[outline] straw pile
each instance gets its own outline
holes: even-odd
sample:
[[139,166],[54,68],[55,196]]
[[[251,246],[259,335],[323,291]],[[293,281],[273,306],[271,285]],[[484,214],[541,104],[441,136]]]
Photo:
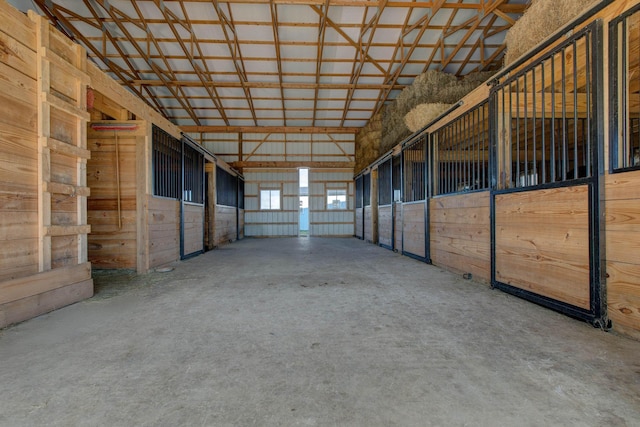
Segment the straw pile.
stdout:
[[420,104],[413,108],[410,112],[405,115],[404,120],[407,127],[412,133],[421,129],[449,108],[450,108],[452,104],[436,103],[426,103],[424,104]]
[[531,4],[522,16],[508,31],[505,38],[506,52],[503,63],[507,65],[513,62],[519,57],[542,41],[554,32],[584,11],[592,4],[594,0],[532,0]]
[[416,77],[411,86],[405,88],[395,101],[387,105],[384,111],[382,119],[382,139],[379,151],[384,152],[392,148],[413,132],[405,123],[405,117],[412,109],[421,104],[454,104],[490,77],[492,73],[473,73],[460,80],[456,76],[435,70],[430,70]]
[[366,126],[359,130],[355,138],[355,169],[356,173],[367,167],[381,155],[380,146],[382,130],[382,113],[378,113],[370,119]]

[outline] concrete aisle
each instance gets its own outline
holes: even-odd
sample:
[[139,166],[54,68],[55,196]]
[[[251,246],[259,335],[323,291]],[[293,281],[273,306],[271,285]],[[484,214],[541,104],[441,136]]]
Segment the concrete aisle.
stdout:
[[60,425],[145,426],[640,426],[640,343],[608,333],[482,285],[355,239],[247,239],[179,264],[173,272],[142,276],[98,274],[99,293],[94,298],[0,332],[0,426]]

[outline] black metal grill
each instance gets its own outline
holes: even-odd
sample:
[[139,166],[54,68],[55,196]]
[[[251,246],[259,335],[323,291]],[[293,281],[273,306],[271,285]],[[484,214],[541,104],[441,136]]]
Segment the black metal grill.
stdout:
[[173,137],[158,127],[154,125],[152,133],[152,151],[153,183],[153,194],[157,196],[166,197],[174,199],[180,199],[181,183],[181,155],[182,146],[181,141]]
[[390,205],[392,202],[392,159],[390,158],[378,166],[378,205],[382,206],[385,205]]
[[360,176],[355,179],[356,192],[356,200],[355,202],[356,208],[362,208],[363,206],[363,178],[364,177]]
[[611,80],[611,143],[610,147],[611,167],[612,171],[620,171],[640,168],[640,58],[638,54],[640,47],[640,4],[610,23],[610,44],[611,62],[613,70]]
[[449,123],[434,133],[433,137],[434,155],[434,172],[438,173],[434,178],[434,185],[433,194],[447,194],[475,190],[485,189],[489,187],[490,156],[489,131],[489,115],[488,102],[484,102]]
[[499,140],[506,142],[498,147],[498,169],[500,173],[498,180],[500,188],[520,188],[592,177],[594,168],[592,146],[594,103],[594,81],[593,71],[594,37],[591,30],[585,30],[572,37],[524,70],[519,72],[494,89]]
[[370,173],[368,173],[363,176],[363,206],[370,206],[371,194],[370,190],[371,188],[371,177]]
[[404,189],[403,193],[405,202],[411,202],[425,200],[426,194],[426,145],[427,135],[420,135],[416,141],[407,146],[403,150],[403,159],[404,165],[403,169]]
[[226,206],[237,207],[238,203],[238,190],[237,177],[228,172],[220,167],[216,167],[216,182],[217,204]]
[[184,189],[183,200],[187,202],[196,203],[200,204],[204,203],[204,155],[185,143],[184,146]]

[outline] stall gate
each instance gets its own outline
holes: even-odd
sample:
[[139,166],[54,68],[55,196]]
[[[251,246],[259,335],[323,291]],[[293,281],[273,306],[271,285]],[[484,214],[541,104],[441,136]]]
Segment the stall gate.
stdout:
[[600,173],[602,166],[602,98],[602,50],[601,25],[597,22],[568,38],[525,69],[498,82],[491,90],[491,106],[494,119],[493,138],[497,143],[495,154],[497,173],[497,189],[491,192],[492,286],[555,309],[569,315],[602,325],[604,312],[601,293],[601,272],[600,229],[601,207],[599,197]]
[[378,166],[378,201],[377,205],[378,213],[378,244],[387,249],[393,249],[393,216],[392,171],[392,159],[389,158]]

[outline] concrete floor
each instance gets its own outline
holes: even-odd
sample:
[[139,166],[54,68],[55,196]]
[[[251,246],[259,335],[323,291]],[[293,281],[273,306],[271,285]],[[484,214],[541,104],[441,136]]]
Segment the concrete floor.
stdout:
[[588,325],[444,271],[354,239],[247,239],[176,265],[175,271],[141,276],[101,273],[96,275],[97,295],[92,299],[0,331],[0,426],[74,425],[101,426],[618,426],[640,426],[640,342],[597,330]]

